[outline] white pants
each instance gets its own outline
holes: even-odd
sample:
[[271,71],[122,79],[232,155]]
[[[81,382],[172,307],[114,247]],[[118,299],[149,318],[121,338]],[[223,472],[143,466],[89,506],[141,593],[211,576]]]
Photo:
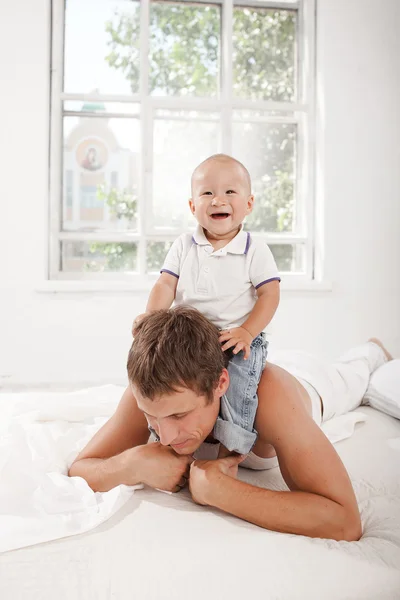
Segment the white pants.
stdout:
[[[353,410],[362,404],[372,373],[386,362],[387,358],[381,347],[374,343],[368,342],[349,350],[334,363],[329,363],[301,351],[276,351],[271,358],[271,362],[283,368],[297,378],[309,394],[312,404],[312,417],[321,426],[321,421],[325,421]],[[241,465],[247,468],[259,470],[272,468],[278,465],[277,458],[263,459],[251,452]],[[320,399],[322,399],[323,413],[321,418]]]
[[386,355],[380,346],[372,342],[367,342],[350,350],[343,355],[335,363],[329,363],[310,355],[300,352],[277,352],[273,358],[273,362],[285,369],[297,378],[304,381],[315,389],[322,400],[323,406],[323,422],[353,410],[362,404],[372,373],[387,361]]

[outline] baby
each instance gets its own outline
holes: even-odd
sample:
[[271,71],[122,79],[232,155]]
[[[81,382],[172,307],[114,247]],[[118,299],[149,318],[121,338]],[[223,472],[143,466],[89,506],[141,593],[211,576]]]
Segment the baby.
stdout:
[[220,154],[209,157],[194,170],[191,182],[192,197],[189,201],[190,208],[198,223],[195,233],[183,234],[174,242],[167,255],[158,280],[151,291],[145,312],[170,308],[174,300],[176,305],[187,304],[196,308],[221,330],[220,339],[223,351],[231,349],[232,355],[228,368],[230,383],[227,393],[222,397],[220,414],[213,431],[213,437],[221,443],[219,457],[233,451],[247,455],[256,441],[257,433],[254,429],[254,421],[258,404],[257,388],[266,360],[268,343],[264,331],[274,315],[279,303],[279,276],[273,255],[267,245],[243,230],[243,221],[252,210],[254,201],[249,173],[242,163],[226,155]]

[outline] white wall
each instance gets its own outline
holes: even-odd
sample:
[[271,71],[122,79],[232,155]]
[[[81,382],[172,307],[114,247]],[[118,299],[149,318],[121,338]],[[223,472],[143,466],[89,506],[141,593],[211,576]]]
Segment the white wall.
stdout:
[[[275,328],[275,343],[281,347],[298,347],[332,356],[346,347],[373,335],[381,336],[400,356],[400,132],[400,75],[398,58],[400,54],[400,9],[398,1],[318,0],[318,90],[319,100],[318,199],[324,218],[323,230],[326,277],[334,284],[331,292],[284,292]],[[39,293],[35,290],[45,278],[48,186],[49,38],[49,0],[21,0],[16,3],[2,2],[0,8],[0,64],[1,88],[0,173],[1,177],[0,216],[0,384],[52,382],[112,382],[125,380],[124,363],[130,340],[130,325],[133,316],[144,309],[145,293],[81,294]]]

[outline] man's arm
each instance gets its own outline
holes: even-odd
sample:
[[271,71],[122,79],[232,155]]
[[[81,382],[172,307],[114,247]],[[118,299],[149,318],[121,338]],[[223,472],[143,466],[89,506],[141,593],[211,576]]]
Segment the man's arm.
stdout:
[[[359,511],[350,480],[344,466],[332,445],[309,415],[302,400],[298,382],[279,367],[269,367],[264,372],[259,388],[259,407],[255,426],[264,442],[272,444],[276,450],[282,474],[291,492],[277,492],[256,487],[229,477],[216,464],[198,465],[204,472],[197,474],[202,483],[203,496],[200,500],[262,527],[276,531],[339,540],[356,541],[362,534]],[[197,460],[192,466],[191,479],[196,473]],[[196,495],[196,487],[191,483]]]
[[122,483],[133,485],[140,482],[139,473],[135,476],[137,470],[138,454],[134,448],[147,443],[149,436],[146,419],[138,408],[130,388],[126,388],[115,413],[95,435],[77,457],[69,469],[69,475],[83,477],[94,491],[107,491]]
[[116,412],[98,432],[80,453],[72,464],[69,470],[69,476],[79,476],[86,480],[90,487],[95,491],[107,491],[121,484],[132,485],[144,483],[152,487],[172,491],[178,491],[178,485],[183,476],[188,470],[188,466],[192,461],[191,457],[179,456],[169,447],[164,447],[157,443],[147,444],[149,433],[145,417],[138,407],[135,399],[129,386],[122,397]]

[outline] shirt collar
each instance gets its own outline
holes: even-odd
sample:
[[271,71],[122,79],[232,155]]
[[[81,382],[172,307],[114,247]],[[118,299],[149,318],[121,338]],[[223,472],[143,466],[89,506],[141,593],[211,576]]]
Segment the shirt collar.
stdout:
[[[243,230],[243,225],[241,225],[239,231],[235,237],[225,246],[221,249],[221,253],[225,254],[229,252],[229,253],[234,254],[247,254],[250,244],[250,233]],[[212,246],[206,237],[204,233],[203,228],[198,224],[192,238],[193,242],[197,245],[204,246]]]

